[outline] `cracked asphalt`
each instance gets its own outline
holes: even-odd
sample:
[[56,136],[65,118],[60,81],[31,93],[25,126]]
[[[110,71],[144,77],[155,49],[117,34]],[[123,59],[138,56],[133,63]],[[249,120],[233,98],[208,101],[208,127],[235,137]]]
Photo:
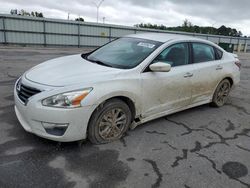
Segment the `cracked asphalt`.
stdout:
[[123,139],[109,144],[96,146],[87,142],[59,143],[46,140],[25,132],[15,117],[13,105],[13,88],[15,80],[27,69],[39,63],[52,58],[70,54],[74,54],[84,51],[83,49],[52,48],[10,47],[0,46],[0,188],[11,187],[48,187],[105,187],[109,188],[116,187],[132,187],[155,188],[160,187],[207,188],[223,187],[232,188],[250,188],[250,58],[250,54],[240,54],[242,65],[241,83],[231,93],[226,105],[221,108],[213,108],[208,105],[204,105],[152,121],[138,127],[134,131],[129,131]]

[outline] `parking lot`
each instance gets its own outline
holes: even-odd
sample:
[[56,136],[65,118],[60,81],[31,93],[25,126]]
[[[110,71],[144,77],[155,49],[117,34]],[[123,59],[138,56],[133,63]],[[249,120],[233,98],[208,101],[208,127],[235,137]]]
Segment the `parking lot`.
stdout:
[[17,120],[14,112],[13,91],[15,80],[27,69],[46,60],[56,57],[79,53],[84,49],[13,47],[0,46],[0,187],[86,187],[131,187],[155,188],[157,187],[210,188],[228,187],[226,188],[246,187],[250,188],[250,54],[240,54],[242,65],[241,83],[231,92],[229,99],[223,108],[213,108],[208,105],[204,105],[155,120],[142,125],[127,133],[125,137],[118,141],[108,144],[95,146],[88,142],[59,143],[46,140],[25,132]]

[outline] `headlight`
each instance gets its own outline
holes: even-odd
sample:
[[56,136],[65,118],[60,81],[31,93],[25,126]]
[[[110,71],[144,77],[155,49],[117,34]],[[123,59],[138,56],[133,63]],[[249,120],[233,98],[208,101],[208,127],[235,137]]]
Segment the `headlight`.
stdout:
[[92,88],[89,88],[85,89],[76,91],[68,92],[52,96],[47,98],[43,100],[42,101],[42,105],[51,107],[68,108],[72,108],[79,107],[81,106],[81,102],[92,90]]

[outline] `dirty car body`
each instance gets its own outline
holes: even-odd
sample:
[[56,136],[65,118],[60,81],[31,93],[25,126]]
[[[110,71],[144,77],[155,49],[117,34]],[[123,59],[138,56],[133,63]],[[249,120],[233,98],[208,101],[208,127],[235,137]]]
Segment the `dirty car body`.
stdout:
[[[131,35],[116,40],[87,54],[80,54],[53,59],[38,65],[24,73],[16,82],[14,91],[15,101],[15,111],[19,121],[26,131],[51,140],[66,142],[85,139],[91,135],[93,142],[98,143],[108,142],[121,137],[129,126],[133,128],[142,123],[176,112],[204,104],[213,102],[216,91],[222,96],[221,92],[217,89],[220,83],[226,79],[230,84],[230,88],[240,81],[239,61],[236,56],[225,51],[215,44],[208,41],[180,35],[150,33]],[[111,117],[112,113],[116,115],[116,119]],[[120,119],[124,119],[121,123],[116,124]],[[106,133],[101,136],[101,132]]]

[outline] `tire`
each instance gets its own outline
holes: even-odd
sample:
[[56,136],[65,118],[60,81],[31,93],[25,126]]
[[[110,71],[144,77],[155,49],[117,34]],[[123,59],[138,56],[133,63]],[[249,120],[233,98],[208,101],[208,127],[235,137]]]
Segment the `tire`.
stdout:
[[218,107],[220,107],[224,105],[226,101],[229,94],[231,88],[231,84],[229,80],[227,79],[225,79],[221,81],[217,87],[213,96],[213,97],[212,101],[211,106]]
[[132,115],[130,109],[126,103],[118,99],[111,99],[106,102],[102,105],[99,106],[94,112],[90,120],[88,127],[88,138],[92,144],[103,144],[108,143],[121,138],[128,129],[130,124],[131,124]]

